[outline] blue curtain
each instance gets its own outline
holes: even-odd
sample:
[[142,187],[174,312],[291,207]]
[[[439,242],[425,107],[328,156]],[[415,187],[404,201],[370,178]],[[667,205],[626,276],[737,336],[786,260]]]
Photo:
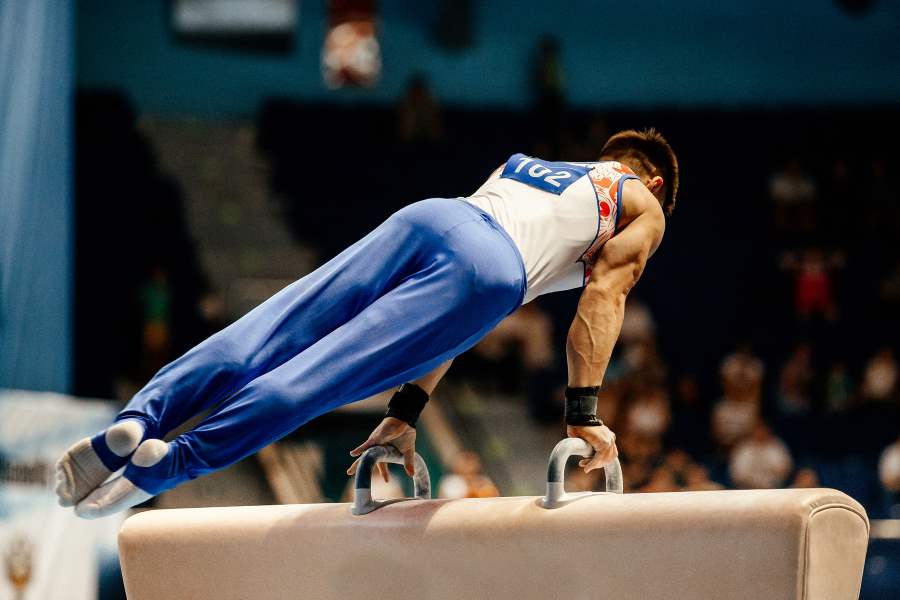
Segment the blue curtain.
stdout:
[[69,0],[0,0],[0,387],[67,391],[70,383],[72,320],[72,199],[71,166],[72,162],[73,2]]

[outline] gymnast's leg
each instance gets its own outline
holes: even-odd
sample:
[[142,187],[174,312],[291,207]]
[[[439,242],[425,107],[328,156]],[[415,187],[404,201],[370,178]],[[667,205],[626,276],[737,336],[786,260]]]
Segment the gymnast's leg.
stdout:
[[155,439],[143,442],[122,476],[104,485],[79,503],[75,511],[82,517],[103,516],[141,502],[184,481],[227,466],[278,439],[320,414],[418,377],[470,347],[521,303],[525,284],[521,261],[513,247],[479,218],[443,233],[442,252],[424,252],[423,268],[407,278],[352,319],[282,365],[258,377],[225,402],[193,430],[166,444]]
[[57,493],[61,506],[71,506],[81,500],[126,463],[142,440],[160,438],[192,417],[216,405],[257,377],[279,366],[353,317],[417,268],[419,246],[414,242],[418,234],[400,211],[364,238],[312,273],[287,287],[231,325],[206,340],[162,369],[134,396],[109,429],[73,445],[57,464]]

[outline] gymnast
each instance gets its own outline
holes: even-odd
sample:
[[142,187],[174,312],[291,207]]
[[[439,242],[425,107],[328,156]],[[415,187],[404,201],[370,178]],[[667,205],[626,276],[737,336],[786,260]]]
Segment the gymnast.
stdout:
[[[622,131],[611,137],[594,163],[552,162],[515,153],[469,198],[433,198],[404,207],[355,244],[161,369],[130,401],[107,430],[73,444],[56,464],[56,487],[59,503],[85,518],[101,517],[132,507],[187,480],[221,469],[278,440],[314,417],[385,390],[395,389],[384,418],[364,443],[350,452],[355,458],[372,445],[393,444],[403,455],[406,472],[413,475],[416,419],[453,358],[471,347],[518,307],[545,293],[584,287],[567,339],[568,381],[564,414],[569,436],[585,439],[595,450],[594,456],[578,463],[587,471],[604,466],[617,456],[615,434],[596,416],[597,395],[623,320],[625,298],[663,238],[666,217],[674,208],[679,179],[676,155],[661,134],[651,129]],[[195,428],[166,443],[162,438],[187,420],[211,408],[211,412]],[[123,474],[106,481],[123,466]],[[347,470],[354,474],[359,458]]]

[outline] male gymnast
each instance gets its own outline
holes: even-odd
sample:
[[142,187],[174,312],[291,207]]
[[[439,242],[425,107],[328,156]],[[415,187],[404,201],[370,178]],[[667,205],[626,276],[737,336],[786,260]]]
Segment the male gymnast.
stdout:
[[[407,473],[414,474],[415,421],[453,358],[471,347],[514,310],[544,293],[584,287],[567,339],[568,379],[565,414],[568,435],[586,440],[595,450],[594,456],[579,463],[587,471],[604,466],[617,456],[614,433],[596,417],[597,395],[623,320],[625,298],[664,236],[665,216],[674,208],[679,179],[676,155],[663,137],[652,129],[623,131],[609,139],[596,163],[551,162],[519,154],[513,155],[469,198],[423,200],[401,209],[357,243],[161,369],[122,410],[108,429],[74,444],[57,463],[57,493],[61,506],[73,506],[81,518],[101,517],[133,506],[179,484],[231,464],[279,439],[318,415],[389,389],[395,389],[383,421],[351,455],[357,458],[370,445],[391,444],[401,451]],[[213,409],[196,427],[167,443],[161,438],[193,416]],[[110,475],[124,467],[123,473],[107,482]],[[359,458],[347,470],[354,474]]]

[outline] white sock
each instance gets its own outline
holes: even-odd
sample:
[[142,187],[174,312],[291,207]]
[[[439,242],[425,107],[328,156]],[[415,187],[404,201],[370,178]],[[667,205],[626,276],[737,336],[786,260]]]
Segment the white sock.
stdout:
[[[98,488],[76,505],[75,512],[79,517],[90,519],[106,516],[127,509],[144,502],[153,496],[142,490],[123,477],[119,476]],[[169,451],[169,445],[160,439],[149,439],[142,442],[131,458],[132,463],[140,467],[150,467],[158,463]]]
[[126,420],[118,423],[109,428],[105,435],[105,440],[108,446],[113,453],[121,457],[126,457],[132,454],[138,446],[144,434],[144,426],[140,421],[134,420]]
[[[106,480],[111,474],[93,449],[90,438],[85,438],[70,447],[56,465],[56,492],[59,504],[65,507],[72,506],[85,497]],[[105,432],[105,441],[112,452],[121,457],[127,457],[137,448],[144,433],[143,425],[138,420],[125,420],[112,426]]]

